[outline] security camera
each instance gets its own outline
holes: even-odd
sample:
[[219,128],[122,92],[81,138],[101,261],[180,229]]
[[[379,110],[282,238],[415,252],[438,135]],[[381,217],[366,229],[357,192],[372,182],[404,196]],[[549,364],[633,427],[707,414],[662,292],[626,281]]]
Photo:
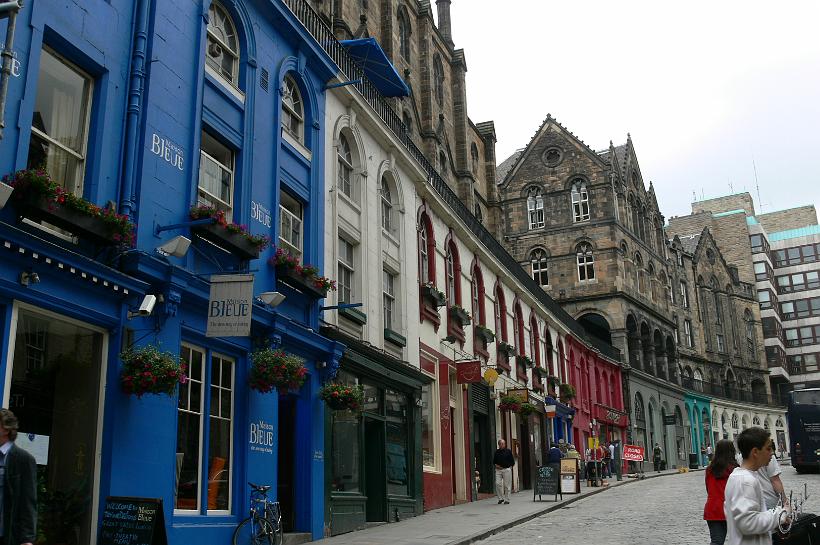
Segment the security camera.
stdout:
[[156,304],[157,300],[157,296],[150,294],[146,294],[143,299],[137,311],[128,311],[128,320],[138,316],[143,317],[150,316]]

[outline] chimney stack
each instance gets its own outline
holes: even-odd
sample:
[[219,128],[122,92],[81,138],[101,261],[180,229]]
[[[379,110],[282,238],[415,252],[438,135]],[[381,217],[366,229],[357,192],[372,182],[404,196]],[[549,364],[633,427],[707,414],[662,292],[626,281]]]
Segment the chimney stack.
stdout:
[[436,0],[438,16],[438,29],[448,44],[453,45],[451,26],[450,5],[452,0]]

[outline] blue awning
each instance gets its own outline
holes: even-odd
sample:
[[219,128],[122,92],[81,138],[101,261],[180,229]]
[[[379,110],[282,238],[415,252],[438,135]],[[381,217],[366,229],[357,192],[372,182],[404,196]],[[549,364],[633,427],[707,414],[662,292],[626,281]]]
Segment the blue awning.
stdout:
[[340,42],[351,56],[362,68],[367,77],[381,93],[384,97],[400,97],[409,96],[410,92],[409,88],[402,79],[378,43],[373,37],[364,39],[344,40]]

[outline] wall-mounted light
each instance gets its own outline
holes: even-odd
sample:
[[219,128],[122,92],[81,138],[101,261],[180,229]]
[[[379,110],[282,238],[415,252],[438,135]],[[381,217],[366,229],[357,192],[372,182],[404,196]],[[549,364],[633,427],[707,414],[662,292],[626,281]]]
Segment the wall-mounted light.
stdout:
[[24,271],[20,273],[19,282],[22,286],[28,286],[32,284],[36,284],[40,283],[40,278],[37,272],[30,271]]
[[0,209],[2,209],[7,203],[14,189],[13,187],[0,181]]
[[263,303],[271,307],[276,307],[282,303],[286,299],[285,295],[277,291],[271,291],[269,292],[263,292],[259,294],[258,299]]
[[191,240],[183,236],[179,235],[174,237],[167,242],[155,249],[161,255],[166,257],[170,256],[182,258],[186,255],[191,243]]

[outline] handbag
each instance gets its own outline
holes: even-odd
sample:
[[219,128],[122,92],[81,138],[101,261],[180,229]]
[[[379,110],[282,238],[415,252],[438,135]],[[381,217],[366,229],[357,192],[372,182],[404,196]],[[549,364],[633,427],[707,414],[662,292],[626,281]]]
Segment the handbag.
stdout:
[[820,545],[820,516],[808,513],[804,513],[795,520],[788,534],[784,535],[779,532],[773,533],[773,545]]

